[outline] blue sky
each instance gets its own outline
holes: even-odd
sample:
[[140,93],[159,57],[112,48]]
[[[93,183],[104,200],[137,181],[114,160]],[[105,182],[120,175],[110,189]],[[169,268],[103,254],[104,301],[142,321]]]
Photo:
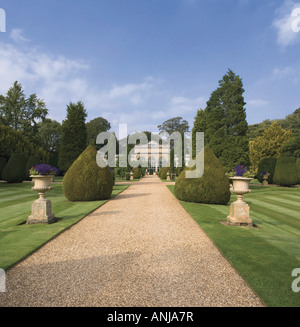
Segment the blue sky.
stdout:
[[114,130],[118,130],[118,124],[128,123],[129,132],[147,130],[155,133],[157,125],[172,117],[181,116],[192,124],[198,108],[204,108],[211,92],[218,87],[218,82],[230,68],[243,79],[248,123],[252,124],[268,119],[283,118],[300,107],[300,34],[292,30],[292,23],[300,28],[300,18],[291,16],[293,9],[300,7],[300,2],[289,0],[94,0],[8,0],[2,0],[0,6],[6,13],[6,33],[0,33],[0,94],[4,94],[16,79],[21,83],[27,95],[35,93],[46,101],[50,118],[62,121],[66,115],[66,105],[70,102],[83,101],[88,113],[88,120],[101,116],[110,121]]

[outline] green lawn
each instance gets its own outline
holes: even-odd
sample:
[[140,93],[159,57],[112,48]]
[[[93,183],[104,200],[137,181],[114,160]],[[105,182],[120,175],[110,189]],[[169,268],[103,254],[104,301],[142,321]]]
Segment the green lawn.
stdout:
[[[232,227],[221,224],[220,221],[225,220],[229,213],[229,205],[210,205],[182,202],[181,204],[190,214],[214,243],[220,251],[235,268],[261,298],[267,306],[287,306],[300,307],[300,293],[294,293],[291,288],[292,281],[296,278],[292,276],[292,271],[296,268],[300,268],[300,188],[286,188],[273,186],[264,188],[258,185],[251,186],[252,193],[245,195],[244,199],[250,206],[250,215],[254,222],[259,228]],[[235,201],[236,196],[232,195],[231,201]],[[173,192],[174,186],[167,186]]]
[[[52,190],[46,193],[46,198],[52,201],[52,208],[56,218],[62,219],[56,223],[48,225],[29,225],[23,224],[27,219],[31,212],[31,203],[38,198],[38,193],[31,191],[32,183],[12,184],[0,183],[0,268],[6,269],[14,264],[40,247],[55,236],[64,230],[77,222],[88,214],[96,209],[108,201],[78,202],[68,202],[64,196],[62,189],[62,184],[52,184]],[[113,190],[112,196],[116,195],[128,187],[128,185],[116,185]]]

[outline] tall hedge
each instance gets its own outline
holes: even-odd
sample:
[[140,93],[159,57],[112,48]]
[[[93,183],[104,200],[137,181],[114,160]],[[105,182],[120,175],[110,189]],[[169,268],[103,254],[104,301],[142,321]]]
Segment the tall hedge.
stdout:
[[283,186],[289,186],[296,185],[298,181],[298,178],[296,170],[296,158],[290,157],[285,157],[281,158],[278,158],[273,179],[274,183]]
[[6,165],[7,161],[7,159],[3,157],[0,157],[0,180],[1,178],[2,172]]
[[300,184],[300,158],[297,158],[296,161],[296,165],[297,179],[297,184]]
[[13,153],[7,163],[2,173],[2,178],[3,180],[8,182],[9,183],[20,183],[24,181],[26,177],[26,170],[25,172],[27,159],[24,154],[17,153]]
[[230,199],[229,178],[225,175],[225,171],[220,160],[215,155],[211,149],[206,146],[204,156],[204,172],[202,177],[193,179],[186,178],[186,172],[189,168],[184,169],[179,176],[176,182],[174,191],[177,198],[182,201],[191,202],[213,204],[227,204]]
[[89,201],[104,200],[109,198],[112,192],[113,186],[113,177],[109,167],[101,168],[97,165],[96,158],[97,152],[93,146],[88,146],[84,152],[75,160],[65,175],[63,181],[63,191],[66,197],[70,201]]
[[258,170],[258,174],[257,179],[258,177],[259,182],[263,183],[263,177],[262,173],[265,172],[270,174],[268,178],[268,182],[271,184],[273,184],[273,179],[275,171],[277,160],[276,158],[265,158],[259,163]]

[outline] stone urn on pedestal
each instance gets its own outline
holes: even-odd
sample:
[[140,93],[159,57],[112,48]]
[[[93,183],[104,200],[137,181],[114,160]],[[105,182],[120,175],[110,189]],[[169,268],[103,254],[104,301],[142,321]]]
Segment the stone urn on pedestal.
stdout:
[[250,208],[247,203],[243,201],[243,195],[251,192],[249,187],[250,181],[254,178],[248,178],[240,176],[230,178],[234,184],[232,188],[233,193],[237,194],[237,201],[233,202],[230,207],[230,213],[227,219],[227,224],[234,226],[246,226],[253,227],[252,219],[250,217]]
[[32,203],[32,214],[28,217],[27,224],[47,224],[51,223],[55,221],[54,215],[52,211],[52,205],[51,201],[45,198],[45,193],[51,189],[51,183],[53,180],[54,175],[58,173],[58,169],[45,164],[37,165],[30,170],[32,180],[34,184],[32,188],[33,191],[37,191],[39,195],[39,199],[38,199]]
[[134,180],[133,176],[134,172],[132,170],[130,173],[130,180]]
[[262,186],[268,186],[269,185],[268,180],[268,179],[270,175],[269,173],[264,173],[262,174],[263,178]]
[[168,170],[167,175],[167,180],[170,181],[171,180],[170,176],[170,172]]

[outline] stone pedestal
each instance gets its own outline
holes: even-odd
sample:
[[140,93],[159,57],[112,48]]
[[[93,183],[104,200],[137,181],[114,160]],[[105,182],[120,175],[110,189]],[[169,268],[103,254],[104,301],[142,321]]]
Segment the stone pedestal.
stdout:
[[227,224],[234,226],[246,226],[253,227],[252,219],[250,217],[250,208],[247,203],[243,201],[243,195],[251,192],[249,188],[249,184],[252,178],[237,177],[231,177],[233,184],[231,191],[237,194],[237,201],[233,202],[230,207],[230,213],[227,219]]
[[130,180],[134,180],[133,175],[131,172],[130,176]]
[[50,175],[35,175],[31,176],[34,183],[32,190],[37,191],[39,195],[39,199],[32,203],[32,214],[28,217],[27,224],[48,224],[54,222],[55,220],[54,214],[52,212],[52,205],[51,201],[46,199],[44,196],[47,191],[51,190],[50,185],[54,177]]
[[167,174],[167,180],[170,181],[171,180],[169,171]]
[[32,214],[28,217],[27,224],[47,224],[52,223],[55,219],[54,215],[52,212],[52,205],[51,201],[44,198],[45,197],[40,197],[40,198],[32,203]]
[[268,180],[268,178],[270,174],[265,174],[264,176],[263,174],[263,179],[262,186],[268,186],[269,185]]
[[250,209],[249,205],[242,200],[242,196],[238,194],[238,200],[232,203],[230,207],[230,213],[228,217],[227,218],[227,222],[229,225],[236,226],[253,226],[252,220],[250,217]]

